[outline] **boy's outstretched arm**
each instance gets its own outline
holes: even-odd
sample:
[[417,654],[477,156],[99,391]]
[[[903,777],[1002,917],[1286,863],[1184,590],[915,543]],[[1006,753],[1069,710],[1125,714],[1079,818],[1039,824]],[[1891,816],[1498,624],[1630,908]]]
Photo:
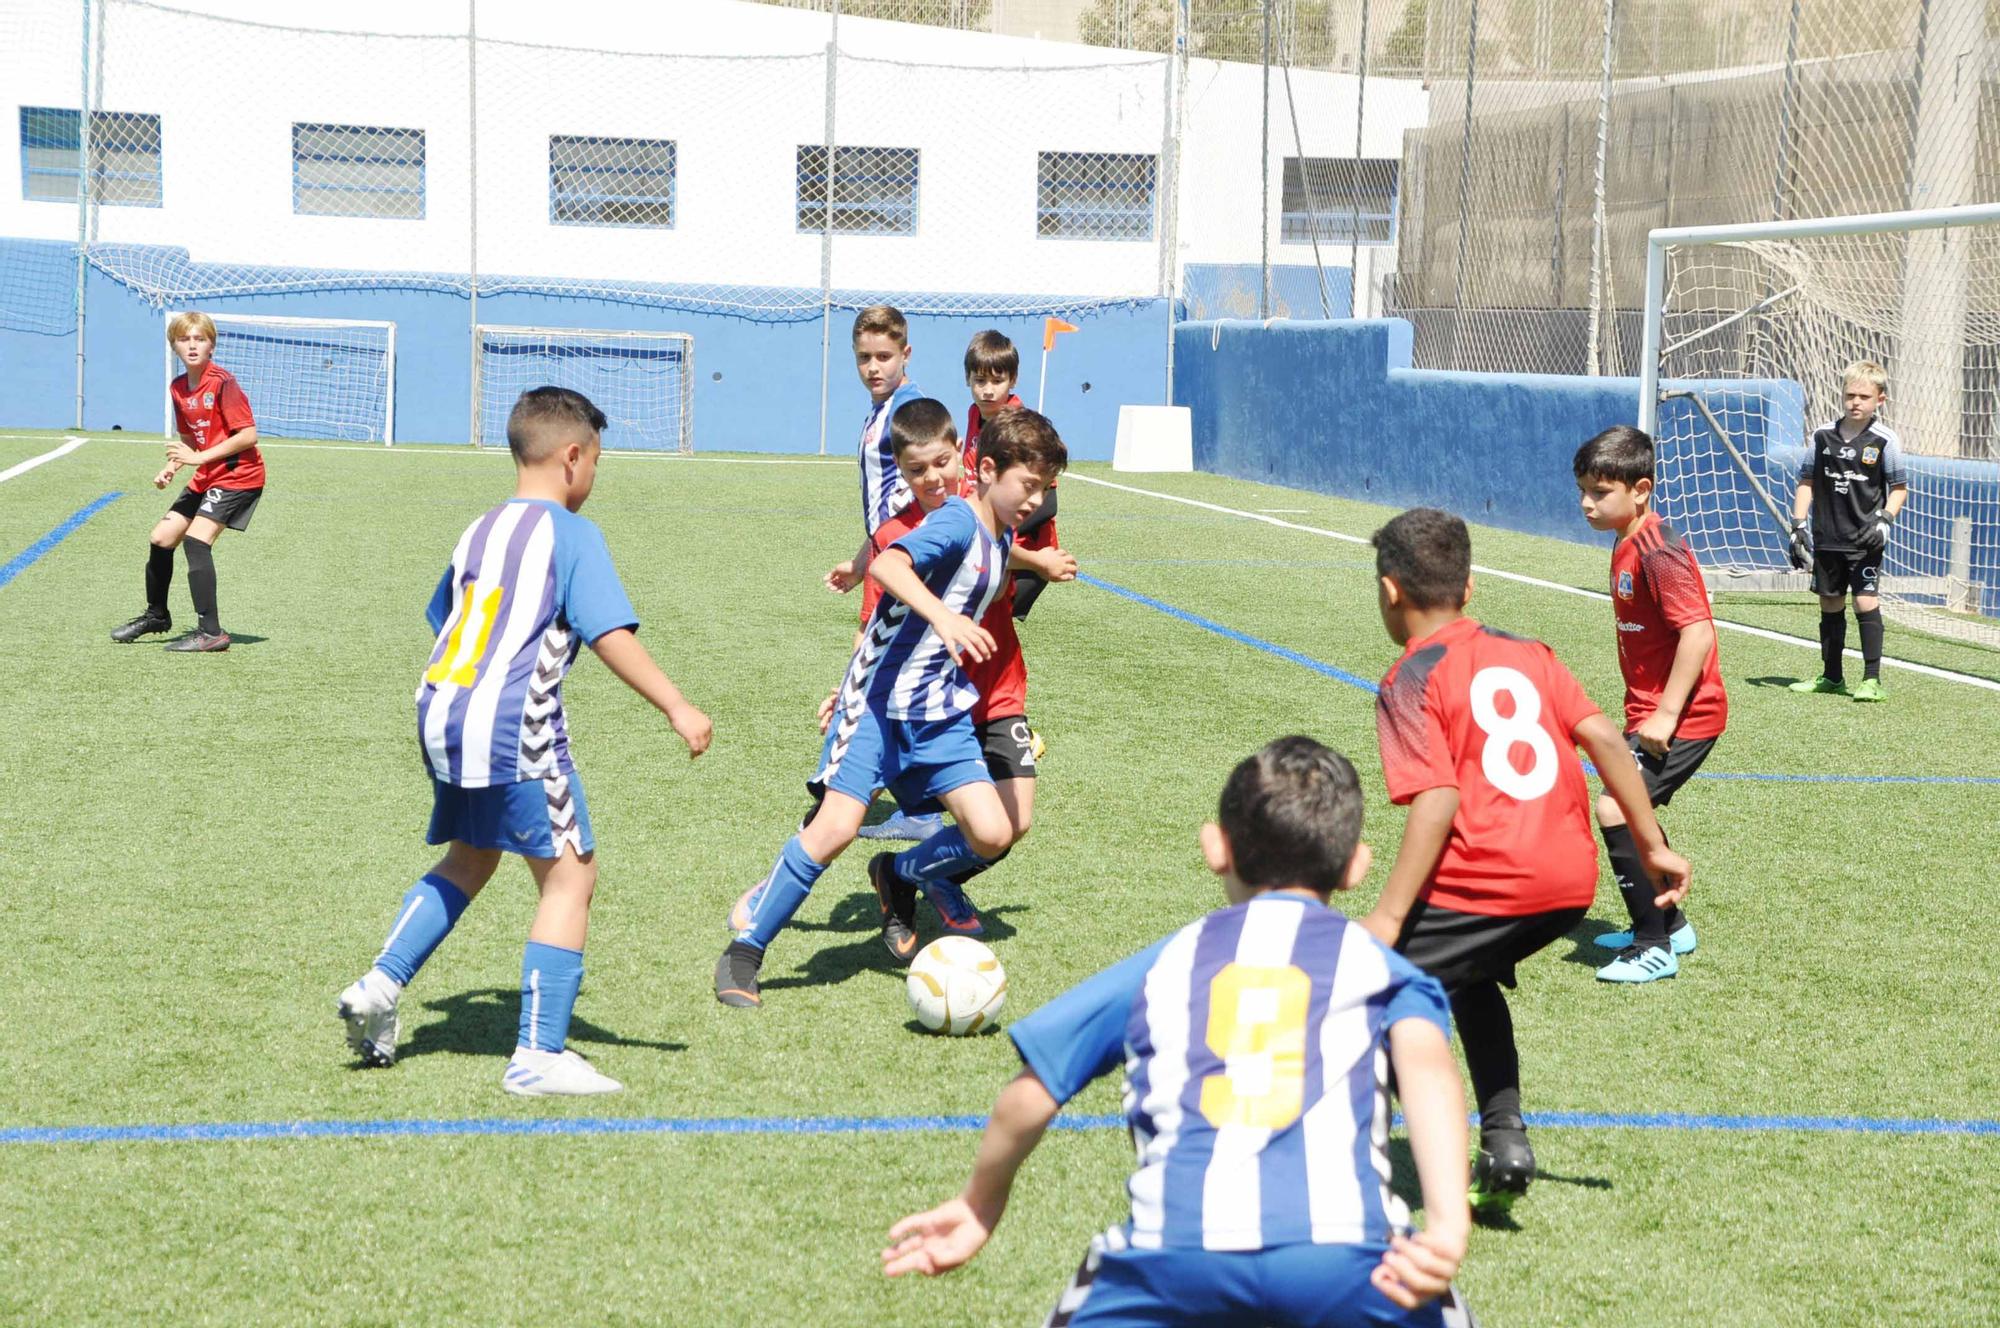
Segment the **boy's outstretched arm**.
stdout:
[[995,646],[991,634],[965,615],[953,612],[925,586],[908,553],[893,546],[872,560],[867,572],[887,594],[892,595],[934,628],[954,661],[961,661],[961,654],[981,663],[992,656]]
[[1447,1039],[1437,1026],[1421,1018],[1402,1018],[1390,1027],[1388,1039],[1390,1056],[1422,1191],[1425,1228],[1411,1237],[1396,1237],[1371,1276],[1371,1283],[1397,1305],[1411,1309],[1445,1292],[1464,1257],[1469,1234],[1470,1214],[1467,1193],[1468,1124],[1462,1085]]
[[[938,1207],[903,1218],[889,1230],[890,1246],[882,1251],[883,1272],[892,1278],[912,1271],[934,1276],[966,1263],[982,1248],[1003,1216],[1016,1174],[1060,1108],[1034,1071],[1024,1069],[1000,1094],[979,1145],[972,1173],[962,1193]],[[1463,1170],[1463,1142],[1458,1166]]]
[[708,750],[712,736],[712,723],[706,715],[687,701],[675,685],[658,666],[630,628],[619,628],[599,636],[591,645],[596,654],[618,678],[662,712],[688,747],[691,759]]
[[1398,853],[1376,905],[1361,921],[1361,925],[1385,945],[1394,947],[1410,910],[1443,854],[1460,801],[1457,787],[1441,786],[1419,792],[1412,801]]
[[1668,846],[1656,818],[1642,777],[1620,732],[1602,712],[1595,712],[1578,724],[1571,735],[1594,764],[1608,794],[1618,803],[1648,870],[1661,890],[1654,900],[1659,908],[1682,902],[1688,894],[1691,872],[1687,860]]

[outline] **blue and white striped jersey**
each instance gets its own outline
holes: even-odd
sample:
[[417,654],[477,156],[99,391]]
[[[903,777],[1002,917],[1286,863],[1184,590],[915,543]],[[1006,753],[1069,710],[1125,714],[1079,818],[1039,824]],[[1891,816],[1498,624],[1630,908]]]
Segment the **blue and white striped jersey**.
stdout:
[[890,422],[895,411],[908,402],[922,398],[924,394],[906,379],[886,402],[873,404],[864,424],[859,445],[859,455],[864,536],[872,536],[879,527],[912,501],[912,495],[896,464]]
[[[979,699],[975,688],[930,624],[894,597],[884,593],[868,623],[842,684],[837,713],[852,718],[867,708],[894,720],[946,720],[970,712]],[[953,611],[979,621],[1005,582],[1012,533],[994,536],[967,501],[952,496],[915,529],[889,546],[907,553],[924,585]]]
[[1254,1251],[1287,1244],[1380,1242],[1408,1229],[1409,1211],[1389,1188],[1386,1036],[1391,1025],[1405,1018],[1427,1018],[1449,1034],[1448,1006],[1441,986],[1336,911],[1295,895],[1268,894],[1211,913],[1167,939],[1094,977],[1011,1026],[1010,1033],[1024,1061],[1060,1103],[1124,1062],[1124,1108],[1139,1156],[1129,1182],[1133,1247]]
[[435,779],[467,789],[501,785],[572,773],[560,683],[582,645],[621,627],[637,627],[637,618],[617,575],[602,534],[593,523],[550,501],[514,499],[485,513],[465,530],[428,606],[427,620],[438,636],[415,697],[420,741],[426,764]]

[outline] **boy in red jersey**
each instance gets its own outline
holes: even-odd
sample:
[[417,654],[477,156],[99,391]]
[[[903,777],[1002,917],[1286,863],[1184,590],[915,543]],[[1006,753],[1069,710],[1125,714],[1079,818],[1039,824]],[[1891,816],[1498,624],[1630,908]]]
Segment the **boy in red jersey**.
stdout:
[[[966,380],[973,397],[963,441],[963,474],[961,496],[969,496],[977,474],[977,439],[983,424],[1001,410],[1023,407],[1023,402],[1015,392],[1019,371],[1019,352],[1002,332],[990,329],[974,335],[964,357]],[[1016,533],[1016,548],[1039,552],[1056,549],[1059,543],[1054,522],[1057,509],[1057,485],[1052,484],[1044,493],[1042,506]],[[1010,612],[1014,618],[1025,618],[1049,579],[1023,567],[1014,579]]]
[[[1623,424],[1604,431],[1581,445],[1573,464],[1584,516],[1593,529],[1618,533],[1610,561],[1620,667],[1625,680],[1626,737],[1654,807],[1664,807],[1702,765],[1727,725],[1728,703],[1719,669],[1716,631],[1700,568],[1692,552],[1650,507],[1654,478],[1654,447],[1648,434]],[[1605,847],[1633,925],[1631,931],[1602,934],[1595,943],[1619,954],[1596,975],[1609,982],[1642,983],[1677,975],[1680,956],[1696,949],[1696,931],[1677,907],[1658,908],[1624,816],[1611,798],[1599,797],[1597,812]]]
[[164,489],[182,465],[196,466],[194,477],[153,529],[146,575],[147,609],[110,633],[113,641],[127,644],[144,635],[172,630],[167,598],[173,574],[173,551],[185,543],[190,591],[197,615],[197,629],[165,646],[172,652],[226,651],[232,642],[219,623],[212,546],[224,528],[245,530],[263,492],[265,472],[250,404],[233,375],[213,362],[217,332],[208,315],[188,310],[174,317],[168,325],[168,341],[187,369],[169,385],[180,440],[167,446],[167,464],[154,478],[154,487]]
[[[985,660],[961,662],[979,698],[971,713],[985,761],[1009,817],[1012,834],[1003,858],[1031,829],[1036,776],[1032,739],[1025,712],[1027,669],[1013,619],[1011,578],[978,623],[993,638],[994,650]],[[921,399],[898,408],[890,424],[897,468],[915,499],[873,533],[875,555],[911,532],[962,487],[963,461],[948,411],[937,401]],[[895,855],[881,852],[869,861],[869,874],[880,901],[885,944],[898,960],[908,961],[918,948],[914,925],[915,887],[898,879],[888,866]],[[982,936],[983,924],[962,886],[977,872],[969,871],[924,887],[948,933]],[[1059,548],[1010,552],[1009,569],[1030,569],[1049,580],[1073,580],[1076,561]],[[864,582],[863,620],[870,621],[883,590],[871,577]],[[832,696],[820,711],[822,732],[831,718]]]
[[1678,903],[1687,891],[1688,865],[1664,840],[1637,770],[1618,732],[1546,645],[1486,628],[1463,613],[1472,591],[1470,536],[1461,519],[1434,509],[1413,509],[1376,531],[1379,608],[1389,636],[1406,649],[1379,689],[1377,727],[1390,801],[1410,808],[1399,851],[1377,904],[1361,924],[1441,982],[1450,1000],[1481,1116],[1481,1142],[1472,1177],[1475,1208],[1502,1210],[1527,1189],[1536,1171],[1521,1112],[1519,1062],[1504,987],[1515,986],[1515,966],[1576,926],[1593,900],[1598,872],[1588,789],[1576,748],[1583,746],[1627,820],[1645,871],[1662,882],[1658,904]]

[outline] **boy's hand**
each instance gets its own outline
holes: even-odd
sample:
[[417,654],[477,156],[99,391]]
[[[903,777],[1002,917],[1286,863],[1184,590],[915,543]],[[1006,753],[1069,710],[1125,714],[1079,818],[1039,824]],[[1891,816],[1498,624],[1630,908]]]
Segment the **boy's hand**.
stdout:
[[157,489],[164,489],[170,483],[180,466],[173,464],[168,464],[153,478],[153,486]]
[[183,441],[177,441],[167,445],[166,454],[168,461],[176,467],[184,465],[199,465],[200,452]]
[[1401,931],[1401,922],[1376,909],[1358,919],[1360,925],[1384,945],[1393,949]]
[[1863,529],[1859,538],[1866,551],[1871,552],[1881,551],[1886,545],[1892,520],[1885,512],[1878,512]]
[[1068,582],[1076,579],[1078,564],[1074,556],[1059,547],[1053,547],[1033,552],[1037,571],[1047,582]]
[[1689,893],[1691,881],[1691,867],[1686,859],[1665,844],[1644,853],[1645,865],[1661,888],[1655,899],[1656,906],[1661,908],[1682,903]]
[[1801,571],[1809,570],[1811,564],[1806,535],[1806,521],[1795,518],[1791,524],[1789,535],[1788,557],[1793,569]]
[[667,716],[673,729],[687,745],[691,759],[697,758],[709,748],[712,739],[713,727],[711,720],[702,711],[690,704],[683,702],[668,709]]
[[844,594],[853,590],[864,579],[865,573],[857,570],[854,560],[850,559],[836,565],[824,575],[823,584],[831,591]]
[[1465,1253],[1466,1243],[1464,1236],[1423,1230],[1410,1237],[1392,1236],[1389,1248],[1370,1275],[1371,1284],[1394,1303],[1406,1309],[1414,1308],[1444,1294],[1456,1273]]
[[836,688],[827,695],[819,705],[817,714],[819,731],[823,736],[829,729],[840,690]]
[[917,1271],[931,1277],[964,1264],[977,1254],[991,1236],[990,1228],[963,1198],[955,1198],[931,1210],[906,1217],[892,1228],[888,1238],[895,1243],[881,1253],[884,1275],[894,1277]]
[[967,657],[973,662],[983,662],[992,657],[996,648],[992,635],[964,614],[953,614],[943,625],[933,628],[955,662],[964,663]]
[[1633,732],[1643,750],[1650,754],[1664,757],[1667,753],[1679,718],[1657,709]]

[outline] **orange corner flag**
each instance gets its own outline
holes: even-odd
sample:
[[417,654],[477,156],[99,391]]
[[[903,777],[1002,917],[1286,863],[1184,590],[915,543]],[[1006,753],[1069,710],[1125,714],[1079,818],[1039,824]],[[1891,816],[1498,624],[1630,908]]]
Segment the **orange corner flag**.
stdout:
[[1043,348],[1045,352],[1053,348],[1057,336],[1062,333],[1074,332],[1079,330],[1077,326],[1059,318],[1049,317],[1045,319]]

